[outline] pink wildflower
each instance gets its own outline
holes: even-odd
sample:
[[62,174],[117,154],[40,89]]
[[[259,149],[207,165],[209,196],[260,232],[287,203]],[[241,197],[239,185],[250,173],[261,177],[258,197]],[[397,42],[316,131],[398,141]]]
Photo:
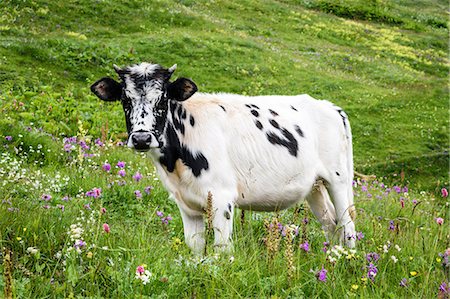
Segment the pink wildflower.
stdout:
[[126,175],[126,171],[124,169],[120,169],[118,172],[118,174],[119,176],[124,177]]
[[143,265],[139,265],[136,269],[136,275],[143,275],[145,271],[145,269]]
[[136,172],[133,176],[132,178],[137,182],[138,182],[144,177],[138,172]]
[[106,208],[102,207],[100,210],[102,214],[105,214],[107,212]]
[[435,220],[438,225],[442,225],[444,223],[444,219],[440,217],[436,217],[438,218],[435,218]]
[[142,198],[142,194],[141,191],[137,190],[135,191],[134,192],[134,193],[137,199],[138,198]]
[[449,194],[447,189],[446,188],[442,188],[441,191],[442,198],[443,197],[445,198],[448,197]]
[[124,168],[126,163],[124,161],[120,161],[117,163],[117,167],[122,168]]
[[102,169],[107,172],[109,172],[111,168],[111,165],[109,163],[105,162],[102,166]]
[[110,228],[108,224],[106,223],[103,224],[103,229],[106,233],[110,233]]

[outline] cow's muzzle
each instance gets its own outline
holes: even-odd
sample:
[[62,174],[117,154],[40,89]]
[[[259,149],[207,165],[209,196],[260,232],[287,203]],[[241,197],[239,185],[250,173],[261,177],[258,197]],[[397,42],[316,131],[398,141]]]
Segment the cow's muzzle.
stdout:
[[133,147],[138,151],[148,151],[151,147],[156,145],[157,147],[157,142],[155,137],[150,132],[146,131],[136,131],[138,132],[134,132],[129,136],[128,145],[129,147]]

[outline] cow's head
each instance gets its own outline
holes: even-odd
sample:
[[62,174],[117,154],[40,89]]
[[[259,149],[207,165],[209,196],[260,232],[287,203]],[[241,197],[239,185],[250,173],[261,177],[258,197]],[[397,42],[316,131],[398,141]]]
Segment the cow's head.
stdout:
[[111,78],[106,77],[99,80],[91,86],[91,91],[104,101],[121,101],[122,103],[125,115],[128,137],[127,145],[141,151],[145,151],[153,147],[157,147],[161,146],[161,135],[165,127],[168,109],[168,101],[184,101],[193,95],[197,90],[197,86],[190,79],[184,78],[180,78],[173,82],[169,80],[176,68],[176,64],[167,70],[158,64],[142,63],[141,64],[120,68],[114,65],[115,70],[120,77],[120,83]]

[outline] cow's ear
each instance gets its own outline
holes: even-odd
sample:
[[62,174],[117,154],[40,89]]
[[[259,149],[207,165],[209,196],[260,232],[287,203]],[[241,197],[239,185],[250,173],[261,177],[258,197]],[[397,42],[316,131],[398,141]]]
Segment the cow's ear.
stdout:
[[114,79],[107,77],[105,77],[95,82],[91,87],[91,91],[96,95],[102,100],[107,101],[116,101],[121,99],[122,91],[122,85],[114,80]]
[[179,101],[184,101],[191,97],[198,89],[196,85],[192,80],[185,78],[178,78],[177,80],[169,84],[167,91],[168,98],[171,99]]

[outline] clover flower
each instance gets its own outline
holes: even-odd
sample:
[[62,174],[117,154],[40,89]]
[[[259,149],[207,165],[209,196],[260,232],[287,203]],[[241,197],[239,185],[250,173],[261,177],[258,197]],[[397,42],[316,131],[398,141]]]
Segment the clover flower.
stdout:
[[110,233],[110,228],[108,224],[106,223],[103,224],[103,229],[105,233]]
[[438,225],[442,225],[444,223],[444,219],[440,217],[436,217],[438,218],[435,218],[435,220]]
[[449,194],[447,189],[446,188],[442,188],[441,191],[442,198],[443,197],[445,198],[448,197]]
[[152,273],[148,270],[145,270],[145,265],[141,265],[137,267],[135,273],[135,278],[142,281],[142,284],[145,285],[149,282],[151,277],[152,277]]

